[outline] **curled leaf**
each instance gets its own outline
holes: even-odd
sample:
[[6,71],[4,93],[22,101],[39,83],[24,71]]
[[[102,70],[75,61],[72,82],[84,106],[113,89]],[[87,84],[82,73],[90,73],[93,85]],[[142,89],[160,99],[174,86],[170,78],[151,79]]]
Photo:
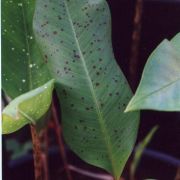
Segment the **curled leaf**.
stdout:
[[42,86],[26,93],[19,96],[13,100],[10,104],[6,106],[2,113],[2,133],[4,134],[8,134],[14,132],[18,130],[27,124],[37,124],[40,119],[47,113],[50,106],[51,105],[52,93],[54,85],[54,80],[51,80]]

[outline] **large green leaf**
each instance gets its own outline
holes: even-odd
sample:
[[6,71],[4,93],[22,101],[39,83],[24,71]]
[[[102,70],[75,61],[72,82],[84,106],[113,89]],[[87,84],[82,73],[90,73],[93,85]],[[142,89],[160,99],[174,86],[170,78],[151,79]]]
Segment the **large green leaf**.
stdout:
[[47,113],[50,106],[51,105],[52,93],[54,85],[54,80],[52,80],[40,87],[19,96],[12,101],[11,100],[10,104],[6,106],[2,113],[2,133],[4,134],[8,134],[14,132],[18,130],[27,124],[31,124],[36,125],[37,123],[40,119],[44,119],[44,115]]
[[127,102],[131,99],[132,94],[125,78],[114,59],[111,43],[111,20],[108,6],[105,0],[56,0],[52,1],[46,0],[37,0],[34,21],[34,28],[37,40],[43,52],[50,70],[57,83],[56,87],[62,107],[63,132],[66,141],[73,151],[84,160],[89,163],[105,169],[114,175],[115,179],[118,179],[131,152],[135,143],[139,120],[139,112],[123,114]]
[[41,55],[37,45],[36,45],[32,29],[32,21],[34,12],[35,0],[2,0],[2,86],[7,95],[14,98],[30,90],[38,87],[50,80],[46,67],[43,62],[43,58]]
[[156,48],[149,58],[147,63],[145,66],[141,81],[137,90],[134,96],[129,103],[125,111],[130,111],[142,109],[149,109],[167,111],[180,111],[180,33],[178,33],[171,41],[165,40]]

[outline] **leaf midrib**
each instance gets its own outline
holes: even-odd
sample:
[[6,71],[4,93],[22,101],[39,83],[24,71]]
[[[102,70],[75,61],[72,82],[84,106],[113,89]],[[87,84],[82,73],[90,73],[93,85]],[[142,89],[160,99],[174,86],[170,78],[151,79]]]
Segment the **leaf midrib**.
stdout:
[[31,62],[31,54],[29,44],[28,37],[27,39],[28,35],[27,29],[26,24],[27,24],[26,21],[24,10],[24,2],[22,2],[22,7],[21,5],[22,9],[22,15],[24,28],[25,36],[26,46],[28,54],[28,55],[27,59],[28,57],[28,62],[27,71],[29,75],[28,77],[29,81],[28,80],[29,84],[29,90],[32,90],[33,86],[32,88],[32,74],[30,66]]
[[99,118],[98,118],[102,133],[105,136],[103,136],[105,144],[107,148],[109,159],[110,160],[113,172],[114,174],[115,172],[114,161],[112,157],[112,151],[111,147],[112,147],[108,133],[105,126],[104,121],[103,115],[100,109],[100,107],[97,99],[96,94],[94,90],[93,84],[89,74],[85,60],[82,52],[81,49],[76,33],[72,20],[71,15],[69,11],[68,4],[67,6],[66,0],[64,0],[64,2],[70,25],[71,26],[75,41],[79,52],[80,58],[82,62],[87,78],[91,93],[94,103],[96,107],[96,111]]
[[[22,15],[24,30],[25,35],[26,47],[28,55],[27,57],[28,61],[27,71],[29,75],[28,77],[27,77],[29,81],[28,80],[29,86],[28,85],[29,89],[27,90],[32,90],[33,86],[32,88],[32,74],[30,66],[31,62],[31,54],[29,44],[28,37],[28,33],[26,23],[27,25],[24,11],[24,2],[22,2],[22,7],[21,5],[22,11]],[[31,123],[29,124],[34,124],[34,125],[36,124],[34,119],[33,119],[24,112],[19,109],[20,110],[18,110],[20,114],[26,118]]]

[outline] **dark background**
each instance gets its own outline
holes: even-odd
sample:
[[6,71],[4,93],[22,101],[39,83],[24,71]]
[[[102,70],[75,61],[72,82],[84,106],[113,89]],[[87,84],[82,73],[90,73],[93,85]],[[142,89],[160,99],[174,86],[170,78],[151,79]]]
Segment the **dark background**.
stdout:
[[[139,54],[138,69],[137,78],[139,82],[143,68],[150,54],[164,38],[170,39],[180,31],[180,1],[166,0],[145,0],[144,4],[142,22],[142,27]],[[149,146],[148,147],[155,150],[165,153],[180,159],[180,113],[157,112],[149,111],[143,111],[141,114],[141,121],[139,133],[138,137],[138,141],[142,140],[152,127],[159,124],[159,128]],[[112,15],[112,32],[113,46],[116,59],[128,79],[129,72],[128,69],[130,55],[131,39],[133,27],[134,1],[126,0],[108,0]],[[173,179],[172,173],[176,173],[169,164],[165,165],[157,161],[151,159],[143,158],[140,166],[146,167],[145,174],[145,178],[152,176],[152,170],[156,171],[156,178],[164,180],[168,180]]]
[[[142,29],[140,46],[139,53],[138,73],[137,76],[139,81],[144,66],[148,58],[151,53],[164,38],[170,39],[180,31],[180,1],[175,1],[171,0],[167,1],[159,0],[145,0],[143,12],[142,25]],[[128,68],[130,52],[131,42],[131,38],[133,27],[134,1],[126,0],[108,0],[112,15],[112,32],[113,46],[116,59],[128,79]],[[141,125],[139,133],[139,139],[145,136],[150,129],[155,125],[158,124],[160,128],[156,134],[151,144],[155,148],[174,155],[180,158],[180,117],[179,113],[156,112],[144,111],[142,115]]]

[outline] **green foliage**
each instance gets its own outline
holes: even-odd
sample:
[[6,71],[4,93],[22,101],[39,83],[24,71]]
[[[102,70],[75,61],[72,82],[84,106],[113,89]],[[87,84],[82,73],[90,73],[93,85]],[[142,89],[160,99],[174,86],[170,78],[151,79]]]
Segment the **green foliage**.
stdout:
[[[44,120],[38,123],[38,129],[43,125],[42,123],[45,119],[46,115],[47,111],[50,105],[51,101],[51,96],[53,85],[53,81],[47,82],[51,79],[48,71],[46,66],[43,62],[43,58],[37,45],[33,34],[32,27],[32,23],[35,5],[35,1],[31,0],[27,1],[23,0],[17,1],[11,1],[3,0],[2,3],[2,68],[2,85],[3,89],[8,96],[14,100],[4,109],[3,114],[2,128],[3,134],[11,133],[19,129],[25,125],[30,123],[37,124],[37,121],[43,118]],[[43,88],[47,86],[47,90]],[[36,88],[39,89],[32,90]]]
[[21,95],[14,99],[10,104],[6,106],[2,113],[2,133],[4,134],[8,134],[14,132],[18,130],[27,124],[31,124],[36,125],[38,121],[42,119],[44,120],[44,115],[47,113],[50,106],[51,105],[52,93],[54,85],[54,80],[52,80],[40,87]]
[[139,121],[139,112],[128,113],[124,114],[125,107],[130,99],[132,94],[125,78],[114,58],[111,42],[111,20],[108,6],[105,0],[56,0],[52,1],[46,0],[37,0],[34,21],[34,28],[37,40],[43,53],[52,76],[56,81],[56,89],[61,103],[62,111],[62,121],[64,137],[71,149],[85,161],[91,164],[105,169],[109,172],[114,175],[115,179],[118,179],[133,148],[136,138]]
[[28,141],[22,144],[16,140],[14,139],[7,139],[6,142],[6,147],[7,151],[11,153],[11,159],[16,159],[23,156],[24,155],[26,155],[31,149],[32,151],[32,142]]
[[150,142],[158,128],[158,126],[156,126],[151,129],[151,130],[144,139],[145,140],[143,140],[138,144],[136,149],[135,152],[133,161],[131,165],[130,171],[131,179],[134,179],[134,176],[137,168],[141,159],[143,153],[146,148]]
[[141,81],[137,90],[134,96],[131,100],[127,107],[126,112],[131,111],[143,109],[148,109],[168,111],[180,111],[180,92],[179,94],[180,86],[180,33],[178,33],[171,41],[165,40],[156,48],[149,58],[144,70]]
[[43,59],[40,52],[38,47],[35,42],[32,29],[32,21],[34,12],[35,0],[30,0],[26,1],[24,0],[12,1],[6,0],[2,0],[2,86],[7,95],[13,98],[18,96],[42,85],[51,79],[49,75],[46,67],[43,63]]

